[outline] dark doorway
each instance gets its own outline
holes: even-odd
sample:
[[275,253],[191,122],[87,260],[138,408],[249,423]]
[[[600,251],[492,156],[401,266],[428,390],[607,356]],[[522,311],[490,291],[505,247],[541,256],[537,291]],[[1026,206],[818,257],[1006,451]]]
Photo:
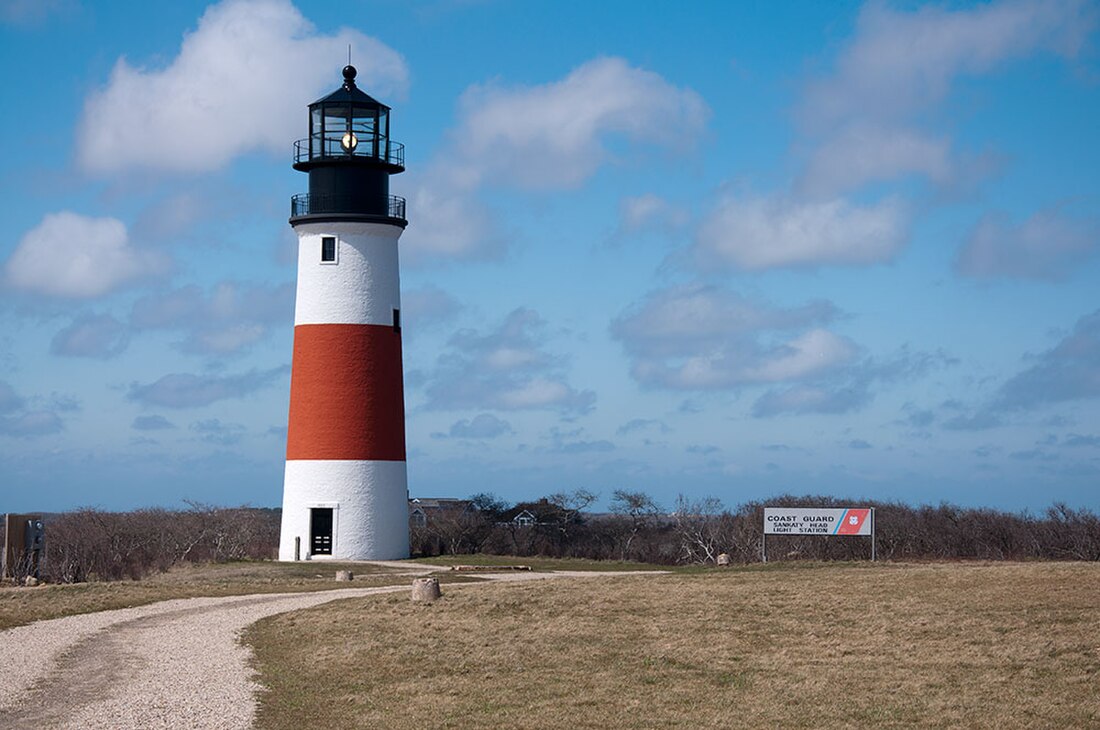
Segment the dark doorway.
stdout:
[[310,551],[312,555],[332,555],[333,517],[333,508],[312,508],[310,524]]

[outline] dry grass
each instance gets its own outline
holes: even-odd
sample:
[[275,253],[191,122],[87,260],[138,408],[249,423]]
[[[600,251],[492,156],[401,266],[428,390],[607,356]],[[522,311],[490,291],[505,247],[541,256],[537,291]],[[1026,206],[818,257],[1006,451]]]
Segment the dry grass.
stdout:
[[501,556],[486,554],[469,554],[465,555],[450,555],[413,559],[411,562],[445,566],[463,565],[484,566],[511,566],[522,565],[531,567],[535,571],[613,571],[686,570],[678,567],[626,561],[604,561],[575,558],[556,558]]
[[451,588],[436,605],[412,605],[405,594],[349,600],[264,620],[248,632],[268,692],[262,700],[259,728],[508,728],[951,727],[1096,727],[1100,722],[1100,564],[803,565],[654,576],[579,578]]
[[[296,563],[257,562],[179,566],[165,573],[151,576],[139,581],[85,583],[69,585],[49,585],[32,588],[0,587],[0,630],[43,619],[146,604],[162,600],[203,596],[222,596],[258,593],[292,592],[396,584],[412,579],[394,576],[395,569],[355,563],[305,561]],[[341,569],[351,569],[357,576],[352,584],[334,582],[335,572]]]

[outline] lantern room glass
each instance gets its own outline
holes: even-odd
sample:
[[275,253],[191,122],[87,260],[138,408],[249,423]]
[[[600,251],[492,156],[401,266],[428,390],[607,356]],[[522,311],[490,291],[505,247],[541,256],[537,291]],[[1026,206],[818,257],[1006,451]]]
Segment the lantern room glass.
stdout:
[[389,120],[388,109],[383,106],[366,105],[343,102],[331,103],[321,102],[310,109],[310,158],[324,157],[359,156],[387,160],[389,156]]

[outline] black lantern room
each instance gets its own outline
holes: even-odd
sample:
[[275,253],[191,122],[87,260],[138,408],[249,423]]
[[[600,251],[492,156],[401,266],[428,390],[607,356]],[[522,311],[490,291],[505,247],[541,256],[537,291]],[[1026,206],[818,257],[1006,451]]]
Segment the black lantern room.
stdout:
[[389,195],[389,176],[404,171],[404,146],[389,139],[390,108],[358,89],[355,83],[356,69],[350,64],[343,69],[344,83],[341,88],[309,105],[309,136],[295,143],[294,169],[309,173],[309,193],[292,198],[291,223],[333,220],[365,220],[405,226],[405,199]]

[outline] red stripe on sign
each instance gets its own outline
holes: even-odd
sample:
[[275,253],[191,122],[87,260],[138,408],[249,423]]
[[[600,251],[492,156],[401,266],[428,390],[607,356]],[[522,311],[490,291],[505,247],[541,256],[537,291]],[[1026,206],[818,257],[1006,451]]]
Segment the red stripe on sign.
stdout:
[[371,460],[402,461],[406,460],[401,349],[400,333],[391,326],[351,324],[312,324],[295,326],[287,442],[287,460]]
[[840,535],[848,535],[859,534],[864,523],[868,518],[870,511],[869,509],[849,509],[844,516],[843,522],[838,528],[835,534]]

